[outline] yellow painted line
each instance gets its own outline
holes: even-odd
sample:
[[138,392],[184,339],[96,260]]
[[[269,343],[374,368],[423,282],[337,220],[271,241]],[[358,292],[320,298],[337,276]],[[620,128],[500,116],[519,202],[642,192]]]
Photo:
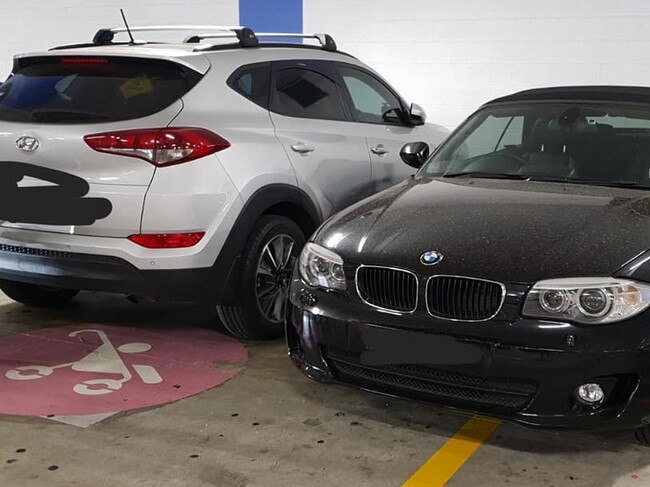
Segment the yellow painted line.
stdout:
[[491,435],[501,424],[499,420],[483,418],[474,418],[469,421],[408,480],[401,487],[437,487],[444,486],[464,464]]

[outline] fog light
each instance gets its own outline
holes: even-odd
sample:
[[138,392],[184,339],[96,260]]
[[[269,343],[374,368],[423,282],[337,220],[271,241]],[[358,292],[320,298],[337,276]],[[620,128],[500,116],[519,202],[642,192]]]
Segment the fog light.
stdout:
[[602,402],[604,398],[604,392],[600,385],[595,383],[590,383],[588,384],[583,384],[578,388],[577,393],[578,398],[582,403],[590,405],[596,405]]

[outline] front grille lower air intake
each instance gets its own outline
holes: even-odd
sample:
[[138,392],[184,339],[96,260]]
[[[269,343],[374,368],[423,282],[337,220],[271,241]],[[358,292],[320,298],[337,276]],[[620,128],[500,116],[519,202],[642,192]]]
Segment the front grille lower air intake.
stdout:
[[360,266],[357,271],[356,282],[358,293],[361,299],[373,307],[389,311],[408,313],[414,312],[417,307],[418,283],[416,275],[408,270],[378,266]]
[[337,380],[356,384],[366,388],[427,401],[441,402],[495,412],[512,412],[521,410],[529,404],[537,392],[538,384],[511,379],[467,375],[461,372],[434,368],[429,366],[399,364],[379,366],[361,365],[358,355],[325,348],[324,353],[330,368]]
[[439,318],[462,321],[486,321],[496,316],[502,307],[505,297],[505,287],[501,284],[496,282],[466,277],[440,275],[431,277],[428,281],[426,291],[427,307],[430,314]]

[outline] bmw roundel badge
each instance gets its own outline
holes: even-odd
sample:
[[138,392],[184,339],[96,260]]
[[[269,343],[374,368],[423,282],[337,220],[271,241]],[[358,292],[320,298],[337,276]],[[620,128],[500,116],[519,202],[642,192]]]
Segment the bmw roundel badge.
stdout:
[[422,264],[429,266],[437,264],[443,260],[443,255],[436,251],[428,251],[421,255],[420,259]]

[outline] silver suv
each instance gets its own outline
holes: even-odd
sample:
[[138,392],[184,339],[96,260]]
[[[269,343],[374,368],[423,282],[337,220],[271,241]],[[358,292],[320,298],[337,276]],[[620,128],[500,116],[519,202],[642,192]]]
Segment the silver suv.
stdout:
[[[281,334],[287,285],[294,262],[307,238],[329,215],[409,176],[411,171],[399,158],[406,143],[423,142],[436,147],[446,135],[446,129],[425,123],[424,112],[416,105],[409,106],[378,74],[350,55],[338,51],[330,35],[298,36],[318,41],[318,45],[286,43],[287,34],[259,34],[242,27],[163,26],[99,30],[92,43],[54,48],[46,52],[16,56],[12,75],[0,87],[0,288],[12,299],[35,306],[55,306],[69,301],[81,290],[107,291],[162,300],[205,302],[216,305],[220,319],[231,333],[242,338],[269,338]],[[185,41],[174,44],[133,40],[133,33],[165,31],[193,32]],[[132,36],[128,42],[115,42],[117,34]]]

